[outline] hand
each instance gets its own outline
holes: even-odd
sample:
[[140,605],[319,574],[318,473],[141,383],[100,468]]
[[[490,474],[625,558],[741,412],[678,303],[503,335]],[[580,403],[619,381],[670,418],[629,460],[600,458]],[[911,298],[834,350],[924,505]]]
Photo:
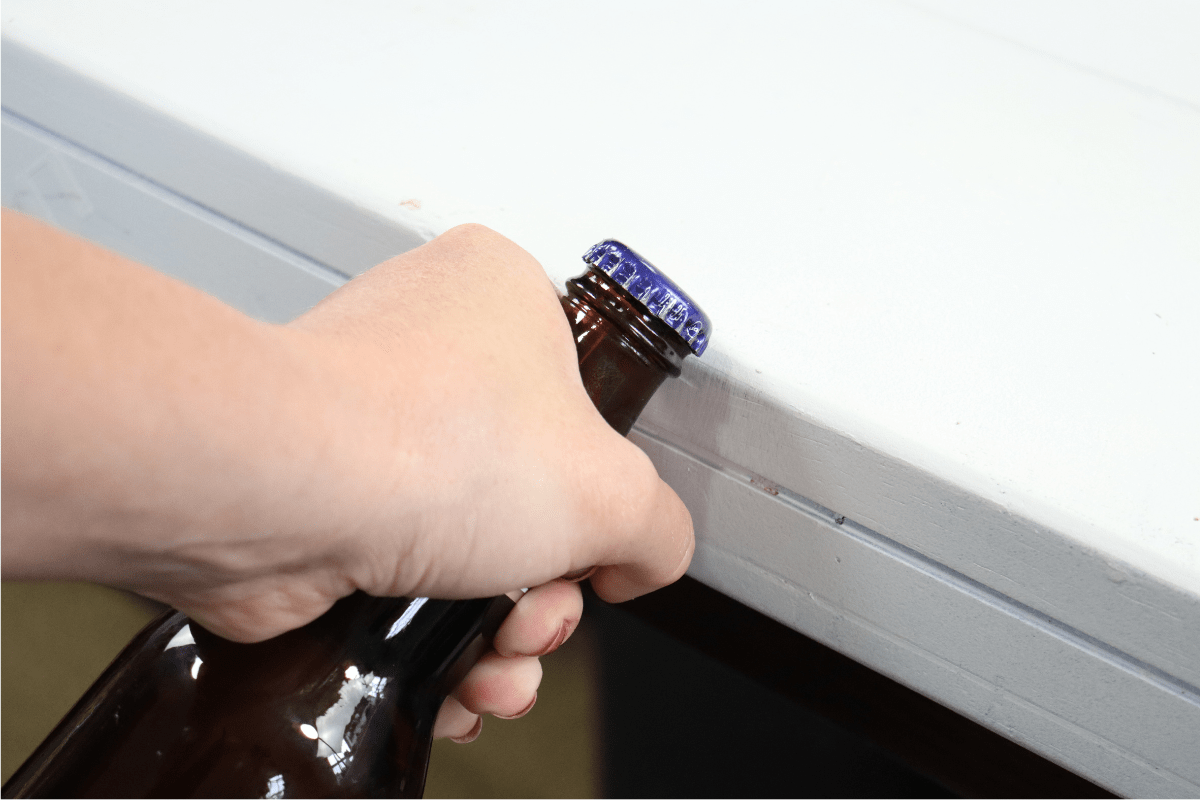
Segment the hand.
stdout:
[[[465,226],[364,273],[287,327],[259,324],[189,288],[105,251],[6,211],[3,242],[4,570],[6,577],[81,578],[123,586],[172,604],[218,634],[242,641],[260,640],[308,622],[355,588],[379,595],[479,597],[534,585],[497,635],[497,655],[486,657],[454,695],[464,710],[512,715],[530,704],[541,670],[531,658],[578,622],[579,590],[555,577],[599,564],[592,584],[603,599],[622,601],[676,580],[688,566],[693,546],[689,515],[641,451],[607,426],[584,393],[566,318],[542,269],[527,253],[485,227]],[[457,735],[468,716],[449,705],[438,729]]]
[[531,710],[535,702],[542,672],[538,657],[552,652],[564,643],[578,624],[583,608],[582,596],[578,584],[556,580],[530,590],[522,597],[501,626],[494,640],[494,650],[483,657],[444,703],[435,725],[435,737],[450,737],[461,743],[472,741],[479,735],[482,725],[482,715],[489,713],[504,719],[519,717]]
[[[692,546],[689,515],[675,494],[658,477],[647,456],[606,424],[584,392],[569,326],[552,286],[535,260],[511,242],[481,226],[462,226],[359,277],[289,326],[308,362],[320,365],[329,398],[331,447],[347,460],[337,471],[354,478],[350,505],[343,501],[328,536],[344,538],[356,587],[368,590],[467,598],[535,584],[593,565],[604,565],[592,579],[599,595],[614,602],[631,598],[678,578],[686,567]],[[361,519],[361,528],[349,533],[343,521]]]

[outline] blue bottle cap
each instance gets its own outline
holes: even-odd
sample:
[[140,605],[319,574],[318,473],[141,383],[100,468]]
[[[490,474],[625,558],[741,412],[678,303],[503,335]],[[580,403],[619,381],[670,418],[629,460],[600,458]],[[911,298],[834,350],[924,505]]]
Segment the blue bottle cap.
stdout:
[[630,248],[618,241],[609,239],[595,245],[583,256],[584,262],[608,276],[621,286],[650,313],[660,319],[681,336],[698,357],[707,348],[712,326],[708,317],[692,299],[652,264]]

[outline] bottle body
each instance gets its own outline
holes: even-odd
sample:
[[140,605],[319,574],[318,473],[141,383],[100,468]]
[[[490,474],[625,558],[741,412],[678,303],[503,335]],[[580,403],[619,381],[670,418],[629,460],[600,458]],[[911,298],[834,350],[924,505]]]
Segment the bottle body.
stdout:
[[[424,786],[434,723],[442,701],[483,653],[513,602],[506,597],[451,601],[422,598],[374,598],[358,592],[337,602],[326,614],[306,626],[259,644],[233,644],[204,630],[180,613],[165,614],[142,631],[3,787],[4,797],[72,796],[161,797],[421,796]],[[593,269],[570,282],[562,304],[573,329],[585,389],[605,419],[624,435],[660,384],[678,373],[688,344],[603,272]]]
[[358,593],[343,599],[314,623],[259,644],[235,644],[210,634],[177,612],[156,619],[130,644],[4,788],[8,796],[169,797],[421,796],[435,719],[443,698],[479,657],[513,603],[507,597],[464,601],[372,597]]

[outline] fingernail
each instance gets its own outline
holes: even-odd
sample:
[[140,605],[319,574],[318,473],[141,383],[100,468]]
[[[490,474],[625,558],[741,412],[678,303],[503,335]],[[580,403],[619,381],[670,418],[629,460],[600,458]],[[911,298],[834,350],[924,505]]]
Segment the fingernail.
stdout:
[[570,572],[562,576],[562,579],[571,582],[581,582],[589,578],[598,570],[597,565],[587,568]]
[[509,720],[519,718],[527,714],[533,708],[537,701],[537,694],[535,691],[533,698],[527,706],[517,713],[509,716],[494,714],[495,717],[505,720]]
[[568,619],[563,621],[551,640],[539,651],[528,655],[535,657],[543,656],[555,651],[563,644],[573,631],[579,620]]
[[472,730],[460,737],[450,737],[451,741],[460,744],[467,744],[477,739],[481,732],[482,728],[482,716],[478,716]]

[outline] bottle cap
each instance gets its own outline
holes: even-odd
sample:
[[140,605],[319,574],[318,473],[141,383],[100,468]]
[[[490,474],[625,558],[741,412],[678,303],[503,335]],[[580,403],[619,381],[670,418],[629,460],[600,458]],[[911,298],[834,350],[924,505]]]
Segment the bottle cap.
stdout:
[[698,305],[669,278],[635,251],[618,241],[609,239],[594,245],[583,257],[584,262],[608,276],[622,287],[651,314],[665,323],[682,337],[696,356],[702,355],[707,346],[711,331],[711,321]]

